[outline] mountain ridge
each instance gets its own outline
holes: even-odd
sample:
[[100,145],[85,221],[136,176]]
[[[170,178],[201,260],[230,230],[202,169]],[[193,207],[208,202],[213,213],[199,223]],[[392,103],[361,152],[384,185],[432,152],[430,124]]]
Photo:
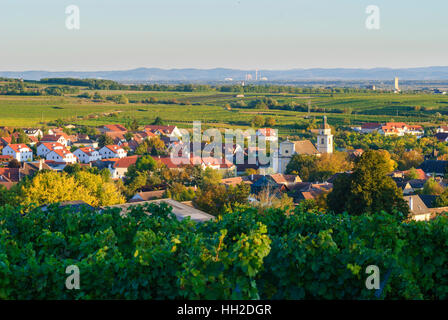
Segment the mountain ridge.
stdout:
[[[255,70],[248,70],[225,68],[212,68],[208,69],[188,68],[176,68],[170,69],[141,67],[127,70],[95,71],[50,71],[40,70],[18,71],[0,71],[0,77],[15,78],[22,78],[26,80],[39,80],[43,78],[58,78],[62,77],[83,78],[91,78],[106,79],[118,81],[223,81],[227,78],[231,78],[235,81],[240,81],[246,79],[246,74],[251,74],[255,81]],[[432,66],[428,67],[400,68],[322,68],[298,68],[282,70],[258,70],[259,77],[265,77],[270,81],[318,80],[391,80],[395,77],[399,77],[402,80],[448,80],[448,66]]]

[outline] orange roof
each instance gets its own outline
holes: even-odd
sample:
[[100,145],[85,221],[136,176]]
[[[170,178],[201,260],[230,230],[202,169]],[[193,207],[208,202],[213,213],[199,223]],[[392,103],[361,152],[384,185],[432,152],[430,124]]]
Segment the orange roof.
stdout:
[[117,153],[120,149],[123,150],[124,150],[123,148],[117,145],[106,145],[105,147],[112,151],[112,152]]
[[52,135],[46,135],[42,137],[41,141],[46,142],[57,142],[62,136],[65,139],[67,139],[67,135],[63,134],[54,134]]
[[[51,151],[55,152],[58,155],[62,157],[62,158],[66,158],[68,154],[69,155],[72,154],[72,153],[65,149],[58,149],[54,150]],[[75,158],[77,157],[73,155]]]
[[129,168],[129,167],[137,162],[139,156],[138,155],[134,155],[134,156],[125,157],[117,160],[114,165],[113,167],[116,168]]
[[52,150],[57,147],[61,148],[65,148],[65,146],[60,143],[56,142],[43,142],[38,145],[44,145],[47,149]]
[[25,144],[9,144],[8,146],[16,152],[20,152],[20,149],[25,149],[25,152],[31,152],[32,150]]
[[277,134],[276,135],[276,130],[271,128],[262,128],[258,130],[259,133],[264,136],[268,137],[272,136],[276,136]]
[[84,153],[88,155],[90,155],[93,153],[91,152],[97,151],[97,150],[91,147],[86,147],[82,148],[79,148],[79,150],[80,150]]

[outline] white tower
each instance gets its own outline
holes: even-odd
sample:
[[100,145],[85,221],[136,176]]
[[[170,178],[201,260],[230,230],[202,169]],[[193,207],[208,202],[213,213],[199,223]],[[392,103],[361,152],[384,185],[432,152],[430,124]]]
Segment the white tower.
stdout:
[[327,123],[327,119],[325,115],[324,117],[324,121],[323,125],[319,130],[318,136],[317,139],[317,148],[319,152],[323,154],[325,153],[332,154],[334,149],[333,144],[333,136],[331,132],[331,128]]

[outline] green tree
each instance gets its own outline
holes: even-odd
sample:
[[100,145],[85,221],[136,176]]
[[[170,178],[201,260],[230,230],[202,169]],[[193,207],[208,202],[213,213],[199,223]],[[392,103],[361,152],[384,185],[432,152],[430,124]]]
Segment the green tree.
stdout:
[[390,176],[386,176],[394,169],[394,164],[387,152],[370,150],[366,152],[360,157],[356,163],[352,175],[344,174],[339,176],[334,182],[334,186],[333,190],[328,196],[327,200],[329,209],[337,214],[346,211],[350,214],[355,215],[359,215],[365,213],[377,213],[383,210],[387,212],[400,212],[404,219],[409,213],[409,208],[403,197],[401,189],[400,190]]

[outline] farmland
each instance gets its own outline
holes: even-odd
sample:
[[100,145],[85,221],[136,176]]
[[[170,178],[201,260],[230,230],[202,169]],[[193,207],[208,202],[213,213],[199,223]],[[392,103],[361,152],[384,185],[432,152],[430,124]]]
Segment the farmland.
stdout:
[[[141,124],[149,124],[158,116],[167,123],[189,128],[194,120],[201,121],[204,127],[211,126],[225,128],[247,128],[255,115],[274,117],[276,121],[276,127],[282,135],[291,134],[311,121],[305,118],[309,115],[311,119],[326,114],[331,125],[351,125],[368,122],[402,121],[427,125],[448,120],[448,97],[442,95],[407,93],[400,94],[386,93],[341,93],[335,94],[245,93],[243,97],[237,97],[238,93],[212,91],[200,92],[181,92],[114,90],[91,90],[82,87],[79,93],[98,94],[104,97],[122,95],[128,97],[129,103],[120,104],[107,99],[99,100],[82,98],[77,94],[65,94],[61,96],[36,96],[0,95],[0,126],[22,127],[46,125],[50,122],[59,119],[75,124],[96,126],[108,123],[125,123],[134,118]],[[293,104],[305,106],[310,105],[310,113],[304,110],[296,111],[279,108],[261,109],[235,107],[235,103],[242,101],[246,104],[261,98],[275,99],[279,105]],[[144,101],[153,97],[157,102],[148,103]],[[171,103],[161,103],[170,99]]]

